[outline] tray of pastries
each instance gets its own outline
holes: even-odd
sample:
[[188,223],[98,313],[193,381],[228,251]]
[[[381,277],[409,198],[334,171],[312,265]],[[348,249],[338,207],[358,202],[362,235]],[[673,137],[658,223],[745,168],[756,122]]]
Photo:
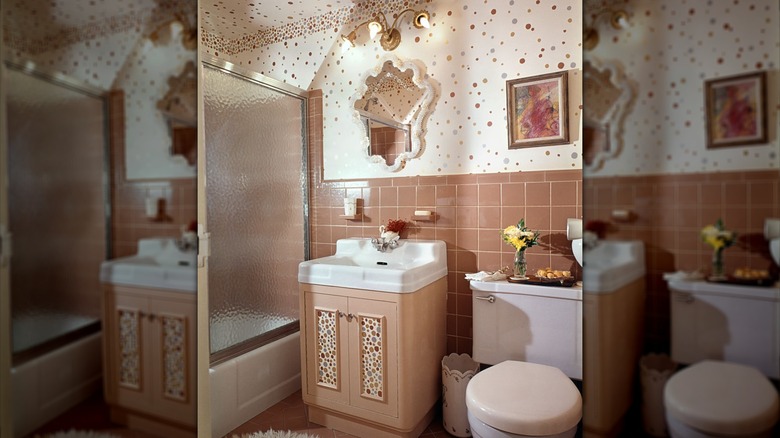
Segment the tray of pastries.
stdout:
[[562,270],[554,270],[549,267],[542,269],[538,269],[535,274],[532,274],[525,277],[509,277],[507,281],[514,283],[518,283],[548,286],[557,286],[572,287],[576,282],[570,271]]
[[732,274],[729,275],[722,279],[716,280],[714,282],[752,286],[763,286],[765,287],[774,285],[774,281],[770,275],[769,271],[765,269],[757,269],[745,267],[735,269]]

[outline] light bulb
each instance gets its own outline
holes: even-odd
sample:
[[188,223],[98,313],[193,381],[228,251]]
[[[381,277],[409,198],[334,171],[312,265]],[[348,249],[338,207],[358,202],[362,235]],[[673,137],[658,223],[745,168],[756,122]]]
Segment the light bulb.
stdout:
[[429,15],[427,11],[423,10],[416,12],[413,22],[414,26],[419,29],[420,28],[430,28]]
[[355,46],[354,42],[355,38],[355,34],[353,30],[348,36],[346,36],[342,34],[341,37],[342,41],[342,45],[341,47],[342,53],[346,53],[350,48]]
[[381,24],[377,21],[373,21],[368,24],[368,26],[370,34],[370,38],[373,40],[382,30],[383,29]]
[[620,10],[614,12],[612,16],[610,21],[613,28],[620,30],[620,29],[624,29],[628,27],[628,14],[624,11]]

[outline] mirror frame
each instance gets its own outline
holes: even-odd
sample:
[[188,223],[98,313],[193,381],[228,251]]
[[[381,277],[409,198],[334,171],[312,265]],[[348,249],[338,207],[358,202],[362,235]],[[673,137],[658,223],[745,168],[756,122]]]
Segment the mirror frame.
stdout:
[[[428,118],[433,109],[433,105],[436,95],[434,84],[424,71],[424,65],[421,61],[413,60],[404,61],[393,55],[386,55],[379,60],[378,65],[364,73],[361,77],[356,91],[349,100],[349,107],[352,111],[354,124],[361,131],[361,148],[370,163],[382,166],[387,170],[393,172],[403,169],[407,161],[418,157],[425,149],[424,135],[426,131],[425,126]],[[411,128],[409,133],[411,146],[411,150],[399,154],[392,165],[387,165],[385,158],[380,155],[369,155],[370,147],[370,138],[365,133],[366,129],[359,112],[355,107],[356,102],[362,99],[368,88],[365,82],[371,77],[376,77],[381,73],[386,62],[391,62],[394,67],[401,71],[412,70],[412,82],[423,90],[423,94],[419,101],[419,109],[410,124]]]
[[614,61],[604,61],[593,57],[583,66],[583,89],[585,89],[588,76],[588,65],[600,73],[608,72],[611,83],[622,92],[613,105],[600,120],[593,120],[586,117],[582,120],[584,124],[594,124],[600,127],[608,126],[607,139],[610,149],[600,151],[594,155],[591,164],[585,163],[583,150],[583,166],[585,170],[592,171],[599,170],[607,159],[616,158],[621,152],[625,142],[624,135],[626,118],[637,94],[635,84],[628,79],[621,65]]

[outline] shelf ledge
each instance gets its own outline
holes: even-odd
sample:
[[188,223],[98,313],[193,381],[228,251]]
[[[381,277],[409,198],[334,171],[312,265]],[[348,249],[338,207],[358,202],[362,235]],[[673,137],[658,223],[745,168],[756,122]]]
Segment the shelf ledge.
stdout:
[[413,215],[413,220],[420,221],[431,221],[435,220],[435,216],[434,212],[429,214],[421,215],[417,214]]

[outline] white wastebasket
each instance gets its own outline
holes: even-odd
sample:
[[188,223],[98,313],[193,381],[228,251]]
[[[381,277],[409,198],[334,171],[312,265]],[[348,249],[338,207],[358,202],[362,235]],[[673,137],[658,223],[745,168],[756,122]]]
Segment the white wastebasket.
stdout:
[[640,358],[640,375],[642,391],[642,417],[644,430],[649,435],[659,437],[668,436],[663,399],[664,386],[678,366],[668,355],[651,353]]
[[442,358],[443,412],[443,426],[449,434],[459,437],[470,437],[471,433],[468,421],[465,394],[468,383],[479,370],[479,363],[475,362],[468,354],[457,354],[453,353]]

